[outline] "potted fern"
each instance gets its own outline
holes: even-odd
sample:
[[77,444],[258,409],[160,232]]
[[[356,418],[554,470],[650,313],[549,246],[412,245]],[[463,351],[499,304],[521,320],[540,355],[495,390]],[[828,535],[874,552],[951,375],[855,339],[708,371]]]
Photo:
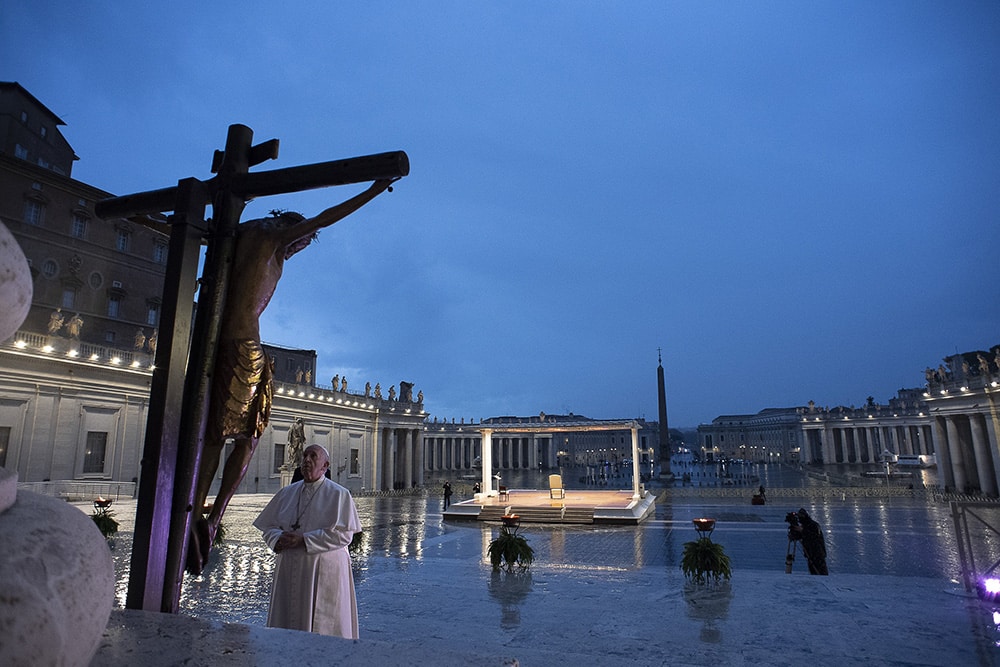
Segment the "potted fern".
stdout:
[[730,560],[722,545],[712,541],[710,536],[716,524],[715,519],[693,519],[698,536],[697,540],[685,542],[681,562],[681,568],[686,578],[697,584],[713,583],[718,584],[723,578],[727,581],[731,579],[731,565]]
[[534,555],[533,550],[524,537],[517,534],[516,526],[512,528],[506,521],[500,530],[499,536],[491,541],[488,547],[488,553],[494,571],[504,570],[511,573],[515,567],[525,570],[529,568],[533,561]]
[[91,516],[96,525],[106,540],[110,541],[118,531],[120,525],[113,517],[110,507],[112,503],[111,499],[106,499],[99,497],[94,502],[95,511]]

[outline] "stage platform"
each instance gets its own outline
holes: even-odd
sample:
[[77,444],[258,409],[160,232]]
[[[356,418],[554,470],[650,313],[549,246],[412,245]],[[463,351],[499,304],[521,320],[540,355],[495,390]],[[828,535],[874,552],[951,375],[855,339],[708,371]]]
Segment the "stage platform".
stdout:
[[500,521],[504,514],[516,514],[522,523],[595,524],[638,524],[654,513],[656,496],[644,490],[640,499],[633,499],[633,490],[565,490],[565,498],[551,498],[549,490],[523,489],[511,489],[504,496],[477,494],[474,499],[453,503],[442,514],[446,520]]

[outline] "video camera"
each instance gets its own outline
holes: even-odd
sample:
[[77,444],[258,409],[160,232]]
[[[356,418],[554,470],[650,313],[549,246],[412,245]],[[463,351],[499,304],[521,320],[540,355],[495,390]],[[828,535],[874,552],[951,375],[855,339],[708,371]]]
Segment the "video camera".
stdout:
[[797,512],[788,512],[785,517],[785,522],[789,524],[788,539],[792,541],[802,540],[802,532],[794,529],[801,527],[801,526]]

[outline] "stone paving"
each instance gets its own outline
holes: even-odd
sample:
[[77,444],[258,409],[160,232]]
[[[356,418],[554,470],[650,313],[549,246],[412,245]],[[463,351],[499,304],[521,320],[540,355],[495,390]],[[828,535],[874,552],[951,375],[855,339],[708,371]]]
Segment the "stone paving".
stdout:
[[[485,557],[485,548],[499,527],[471,522],[442,522],[437,498],[357,499],[366,534],[355,563],[361,639],[356,642],[263,628],[273,559],[249,524],[268,498],[264,495],[237,496],[227,513],[228,538],[206,573],[184,583],[184,615],[170,616],[117,609],[93,665],[255,664],[500,665],[515,659],[521,665],[852,665],[1000,665],[1000,610],[967,594],[959,582],[947,506],[894,500],[853,499],[816,504],[816,499],[781,497],[781,505],[751,506],[739,498],[693,498],[658,507],[656,517],[638,527],[522,526],[521,530],[535,550],[537,560],[528,573],[493,574]],[[689,519],[708,514],[720,520],[713,536],[733,559],[734,575],[729,585],[707,589],[686,583],[678,566],[682,543],[696,536]],[[805,502],[824,527],[830,549],[831,577],[808,577],[800,554],[792,574],[783,573],[787,541],[783,516]],[[124,500],[115,506],[124,531],[115,549],[119,605],[124,598],[133,503]]]

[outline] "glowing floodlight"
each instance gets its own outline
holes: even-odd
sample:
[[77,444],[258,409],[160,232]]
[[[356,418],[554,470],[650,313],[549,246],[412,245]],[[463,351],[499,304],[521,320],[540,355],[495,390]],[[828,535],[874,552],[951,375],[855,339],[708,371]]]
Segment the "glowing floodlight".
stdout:
[[989,577],[980,580],[977,584],[977,592],[978,596],[981,600],[993,602],[1000,598],[1000,579],[993,577]]

